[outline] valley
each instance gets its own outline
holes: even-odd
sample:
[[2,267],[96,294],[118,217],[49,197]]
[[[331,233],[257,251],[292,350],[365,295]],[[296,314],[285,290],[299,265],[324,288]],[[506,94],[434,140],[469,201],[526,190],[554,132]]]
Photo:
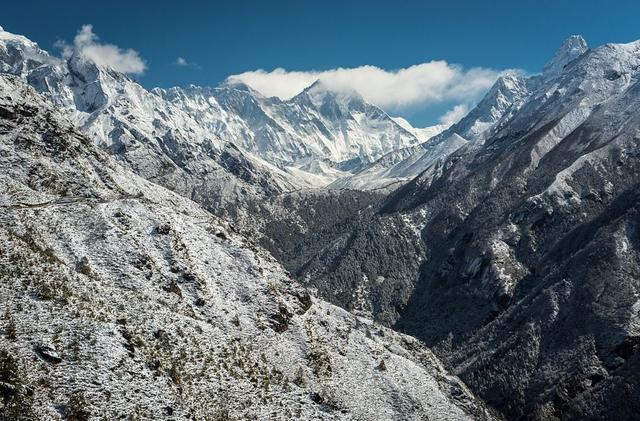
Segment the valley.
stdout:
[[640,412],[640,384],[637,371],[640,354],[640,113],[640,41],[589,48],[581,36],[568,37],[538,75],[505,71],[472,110],[454,124],[417,129],[368,102],[355,91],[336,91],[318,80],[288,100],[266,96],[233,78],[218,86],[148,90],[127,75],[102,66],[75,52],[64,59],[50,54],[28,39],[0,29],[0,263],[3,333],[0,343],[0,381],[6,420],[26,412],[39,419],[65,419],[78,411],[109,419],[133,414],[140,419],[430,419],[531,420],[632,419]]

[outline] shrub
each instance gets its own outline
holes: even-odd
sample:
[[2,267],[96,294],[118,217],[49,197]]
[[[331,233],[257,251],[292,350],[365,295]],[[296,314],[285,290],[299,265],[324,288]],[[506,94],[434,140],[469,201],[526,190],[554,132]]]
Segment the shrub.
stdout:
[[91,415],[83,393],[78,391],[73,393],[68,403],[67,408],[66,415],[66,419],[70,421],[88,421]]
[[0,419],[5,420],[26,420],[35,419],[32,409],[33,397],[33,390],[29,386],[23,376],[17,359],[5,350],[0,350]]

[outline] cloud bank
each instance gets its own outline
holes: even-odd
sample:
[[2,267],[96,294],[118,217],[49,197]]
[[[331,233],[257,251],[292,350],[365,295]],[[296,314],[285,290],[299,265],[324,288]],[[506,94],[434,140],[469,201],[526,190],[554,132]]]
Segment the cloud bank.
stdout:
[[449,126],[456,123],[466,116],[469,111],[470,111],[470,107],[466,104],[458,104],[441,116],[439,119],[440,124],[443,124]]
[[[267,96],[274,96],[284,99],[291,98],[315,81],[320,80],[330,88],[337,90],[346,89],[355,89],[368,101],[386,109],[395,111],[451,101],[468,103],[476,101],[494,83],[500,72],[494,69],[480,68],[471,68],[466,70],[460,66],[450,64],[445,61],[432,61],[392,71],[369,65],[352,68],[340,68],[324,71],[288,71],[280,67],[272,71],[256,70],[230,76],[229,79],[243,82]],[[458,114],[463,109],[457,108]],[[454,118],[453,113],[447,118]]]
[[137,51],[130,49],[122,49],[116,45],[105,43],[100,43],[99,38],[93,31],[93,26],[88,24],[82,27],[75,37],[73,46],[63,43],[58,44],[62,47],[64,56],[70,56],[75,50],[99,65],[107,67],[119,72],[131,74],[142,74],[146,69],[146,64]]

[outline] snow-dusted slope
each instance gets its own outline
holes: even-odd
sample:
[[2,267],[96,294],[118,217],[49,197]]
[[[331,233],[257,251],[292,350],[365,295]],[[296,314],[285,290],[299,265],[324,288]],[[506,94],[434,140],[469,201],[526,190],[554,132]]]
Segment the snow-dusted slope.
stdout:
[[[609,44],[589,50],[579,36],[570,38],[542,74],[530,79],[530,92],[519,105],[506,113],[478,142],[469,142],[392,194],[377,216],[361,221],[306,266],[302,275],[326,297],[350,309],[369,308],[374,316],[426,341],[473,390],[503,412],[508,419],[522,420],[638,419],[640,412],[640,324],[638,296],[640,275],[640,41],[627,44]],[[346,289],[361,292],[355,296],[333,293]]]
[[3,388],[3,417],[19,416],[42,419],[83,418],[184,419],[473,419],[490,417],[459,380],[445,372],[435,357],[416,340],[380,327],[313,298],[287,276],[270,256],[234,233],[198,205],[131,173],[102,151],[17,77],[0,76],[0,309],[3,334],[0,338],[0,382]]

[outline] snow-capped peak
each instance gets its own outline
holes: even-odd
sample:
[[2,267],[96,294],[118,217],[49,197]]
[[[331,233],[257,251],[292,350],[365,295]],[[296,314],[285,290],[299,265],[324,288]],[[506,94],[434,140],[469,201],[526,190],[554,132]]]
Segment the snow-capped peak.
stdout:
[[[223,89],[232,90],[249,93],[254,97],[265,98],[263,94],[253,88],[242,81],[238,79],[229,78],[225,80],[225,81],[218,85],[216,89]],[[210,89],[203,87],[198,87],[201,89]],[[192,88],[196,88],[195,86],[191,85]]]
[[4,30],[4,28],[0,26],[0,40],[6,40],[4,41],[13,40],[18,41],[22,43],[31,45],[35,45],[35,43],[31,41],[27,38],[21,35],[14,34],[10,32]]
[[313,95],[320,94],[331,94],[335,96],[339,96],[350,97],[358,99],[362,99],[362,97],[355,89],[348,87],[343,87],[339,88],[331,86],[322,80],[319,79],[302,91]]
[[50,55],[46,52],[40,49],[36,43],[23,36],[14,34],[0,29],[0,73],[6,73],[18,75],[24,77],[44,64],[57,64],[60,60]]
[[361,108],[365,102],[363,98],[355,89],[349,88],[344,88],[337,89],[328,85],[321,80],[317,80],[292,99],[295,102],[310,100],[313,105],[318,108],[325,107],[329,104],[335,104],[343,111],[347,111],[347,109],[357,107]]
[[544,67],[544,74],[547,76],[553,76],[561,73],[565,66],[583,54],[588,50],[588,46],[584,38],[579,35],[573,35],[566,39],[560,48],[556,52],[552,60],[549,61]]

